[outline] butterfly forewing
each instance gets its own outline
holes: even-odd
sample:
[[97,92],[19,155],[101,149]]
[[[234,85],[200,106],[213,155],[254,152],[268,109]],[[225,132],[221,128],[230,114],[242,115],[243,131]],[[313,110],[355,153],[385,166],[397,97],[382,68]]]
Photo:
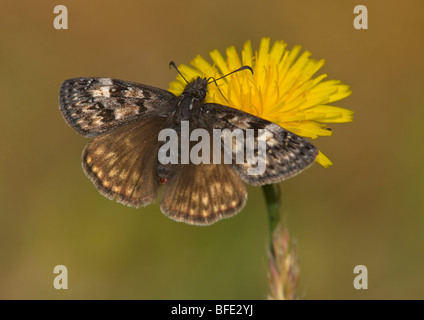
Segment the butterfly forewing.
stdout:
[[114,129],[119,126],[127,124],[148,115],[157,115],[166,113],[172,110],[176,99],[175,95],[165,90],[132,82],[109,78],[76,78],[67,80],[62,85],[60,91],[60,108],[65,119],[69,125],[82,135],[90,137],[102,134]]
[[88,144],[83,152],[82,158],[82,162],[84,170],[87,175],[93,182],[100,192],[107,197],[130,206],[137,207],[146,205],[152,202],[156,197],[159,184],[156,172],[157,160],[156,155],[160,146],[157,138],[159,131],[163,128],[164,120],[162,117],[147,117],[144,119],[118,128],[106,134],[96,137]]
[[[207,125],[213,129],[231,129],[229,130],[242,129],[245,133],[247,129],[253,129],[255,133],[255,140],[257,140],[259,130],[263,129],[261,137],[266,142],[265,169],[263,173],[259,174],[249,174],[248,170],[255,166],[245,158],[248,153],[258,155],[258,141],[252,144],[246,143],[244,153],[245,157],[243,163],[237,163],[236,158],[236,146],[233,141],[231,148],[232,152],[232,163],[235,170],[245,182],[254,185],[263,185],[282,181],[291,177],[301,172],[310,166],[315,161],[318,151],[314,146],[305,139],[290,132],[277,125],[266,120],[236,109],[221,105],[211,103],[203,104],[203,120]],[[254,148],[254,150],[248,150],[248,148]],[[225,142],[223,139],[223,146]]]

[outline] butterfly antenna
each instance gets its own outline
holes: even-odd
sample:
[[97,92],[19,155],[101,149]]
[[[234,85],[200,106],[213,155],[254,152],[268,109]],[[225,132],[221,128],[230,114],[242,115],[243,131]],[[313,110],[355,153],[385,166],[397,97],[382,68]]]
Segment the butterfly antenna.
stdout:
[[169,68],[174,67],[178,73],[186,82],[187,84],[188,82],[186,79],[179,70],[175,64],[174,61],[171,61],[169,64]]
[[[237,72],[244,70],[250,70],[253,75],[253,69],[249,66],[243,66],[225,75],[218,78],[219,79],[215,79],[212,77],[211,76],[208,80],[208,84],[213,83],[211,82],[215,82],[230,75]],[[209,82],[209,79],[213,79],[213,81]]]

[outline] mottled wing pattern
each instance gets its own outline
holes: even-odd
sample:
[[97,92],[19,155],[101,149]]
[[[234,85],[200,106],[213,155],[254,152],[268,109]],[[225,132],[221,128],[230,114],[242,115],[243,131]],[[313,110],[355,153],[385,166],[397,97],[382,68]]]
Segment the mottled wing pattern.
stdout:
[[89,78],[84,77],[66,80],[62,85],[60,91],[60,109],[67,123],[83,136],[91,137],[105,133],[119,126],[124,125],[142,117],[150,115],[166,114],[172,111],[174,107],[176,98],[174,94],[164,90],[146,85],[109,78]]
[[241,210],[245,204],[247,197],[247,193],[243,182],[233,169],[231,165],[217,164],[201,164],[197,165],[191,164],[182,164],[175,167],[175,175],[167,187],[162,201],[161,208],[162,212],[170,218],[176,220],[192,224],[203,225],[211,224],[221,219],[231,217]]
[[115,130],[95,138],[85,148],[82,155],[82,162],[83,168],[86,174],[93,182],[101,194],[109,198],[130,206],[137,207],[144,206],[152,202],[156,197],[159,184],[156,171],[157,161],[157,153],[160,146],[157,137],[164,124],[164,118],[158,117],[146,117],[145,119],[120,127]]
[[[263,174],[255,175],[248,174],[248,169],[255,165],[245,159],[243,164],[236,164],[236,152],[237,148],[234,138],[232,148],[233,162],[233,166],[236,171],[245,182],[254,185],[261,185],[273,183],[281,181],[291,177],[301,172],[313,164],[318,153],[317,149],[305,139],[290,132],[273,123],[268,121],[236,109],[221,105],[211,103],[207,103],[202,108],[203,119],[208,127],[215,129],[227,129],[234,130],[238,128],[244,131],[247,129],[254,129],[256,134],[258,129],[264,129],[262,138],[266,140],[266,167]],[[258,154],[257,143],[255,143],[252,152],[256,155]],[[248,150],[244,150],[246,156]],[[257,133],[254,138],[257,139]]]

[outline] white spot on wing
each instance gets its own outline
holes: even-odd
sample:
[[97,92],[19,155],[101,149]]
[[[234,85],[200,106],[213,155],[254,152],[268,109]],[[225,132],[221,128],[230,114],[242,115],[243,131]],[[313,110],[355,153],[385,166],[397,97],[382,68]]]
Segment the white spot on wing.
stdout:
[[113,85],[112,79],[108,78],[103,78],[99,79],[99,81],[101,84],[110,86]]
[[101,87],[100,89],[102,94],[101,95],[105,97],[110,97],[110,88],[108,87]]
[[96,90],[92,90],[92,96],[95,97],[103,96],[104,97],[110,97],[110,87],[104,86],[103,86]]

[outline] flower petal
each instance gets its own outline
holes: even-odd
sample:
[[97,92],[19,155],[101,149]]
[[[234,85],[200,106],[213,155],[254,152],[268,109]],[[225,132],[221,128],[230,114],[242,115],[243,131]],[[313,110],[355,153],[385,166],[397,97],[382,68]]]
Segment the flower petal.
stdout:
[[244,44],[242,52],[242,59],[243,65],[253,66],[253,58],[251,42],[249,41],[248,41]]
[[229,70],[227,64],[221,54],[218,50],[214,50],[210,52],[210,55],[214,63],[219,69],[222,75],[229,73]]
[[328,168],[328,167],[333,165],[333,164],[329,158],[324,155],[320,150],[315,161],[324,167],[324,168]]

